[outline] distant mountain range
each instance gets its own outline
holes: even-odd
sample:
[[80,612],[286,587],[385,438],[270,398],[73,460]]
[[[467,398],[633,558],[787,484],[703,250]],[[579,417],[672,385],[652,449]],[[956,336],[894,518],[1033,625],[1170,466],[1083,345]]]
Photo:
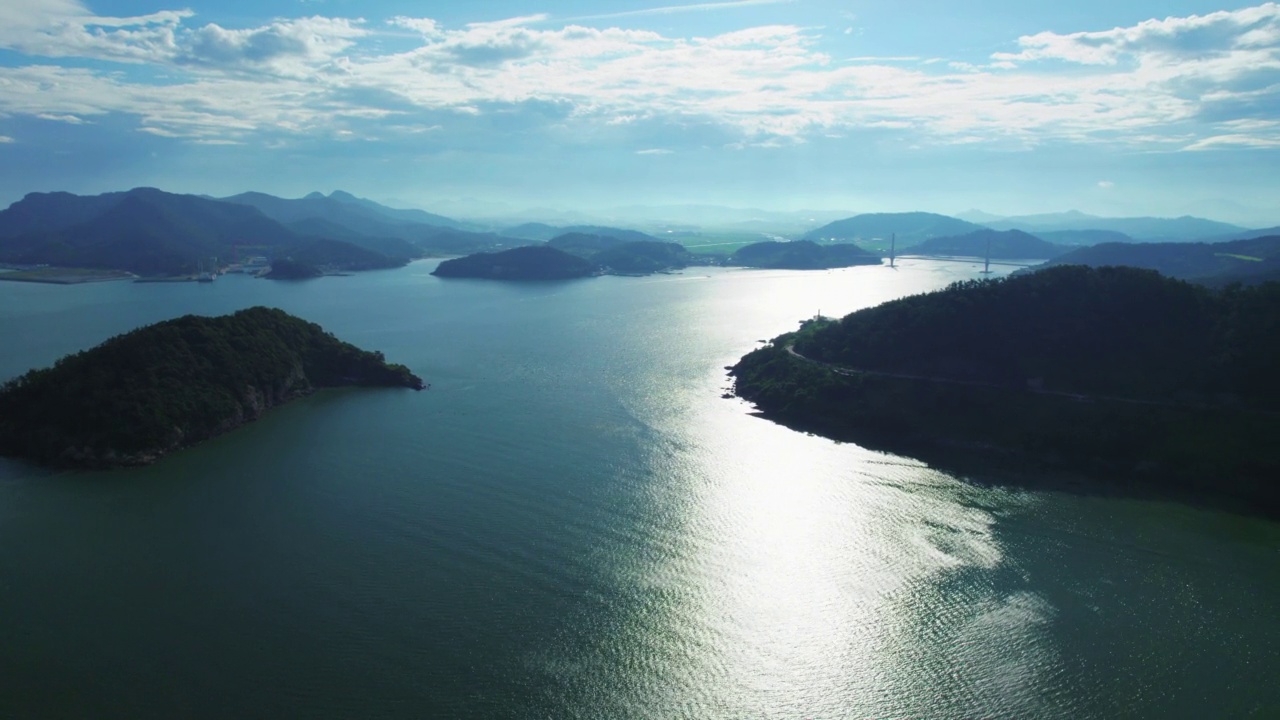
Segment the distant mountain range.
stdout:
[[916,244],[930,238],[962,235],[984,229],[984,226],[947,216],[924,212],[876,213],[863,214],[829,223],[806,233],[798,239],[819,242],[843,242],[878,239],[888,240],[895,234],[900,246]]
[[[232,259],[238,249],[274,257],[291,257],[300,262],[346,269],[363,269],[395,266],[427,254],[452,254],[521,244],[519,240],[459,229],[456,221],[421,211],[392,209],[341,192],[290,200],[255,192],[222,199],[168,193],[154,188],[137,188],[129,191],[82,197],[68,193],[32,193],[0,213],[0,262],[125,270],[144,275],[178,275]],[[448,226],[417,222],[423,218],[448,222]]]
[[1233,282],[1251,284],[1280,279],[1280,235],[1215,243],[1141,243],[1133,244],[1109,243],[1077,249],[1057,257],[1033,269],[1062,265],[1113,266],[1128,266],[1155,270],[1167,276],[1214,285],[1223,285]]
[[658,241],[656,237],[639,231],[606,226],[591,225],[554,226],[547,224],[533,222],[505,228],[499,232],[503,236],[543,242],[564,235],[579,235],[614,238],[621,242]]
[[1059,213],[1019,216],[983,221],[984,225],[998,230],[1019,229],[1035,234],[1039,231],[1066,231],[1097,230],[1118,232],[1140,241],[1188,241],[1229,235],[1247,230],[1239,226],[1191,216],[1172,218],[1136,217],[1112,218],[1099,217],[1077,211]]
[[1018,230],[1055,244],[1068,245],[1089,245],[1107,242],[1141,242],[1225,240],[1275,234],[1275,229],[1256,231],[1225,223],[1189,216],[1174,218],[1133,217],[1125,218],[1105,218],[1074,211],[1059,213],[1000,218],[975,210],[964,213],[965,219],[924,212],[862,214],[832,222],[803,234],[798,238],[822,242],[887,240],[895,234],[899,248],[909,247],[932,238],[954,237],[985,229],[1005,231]]

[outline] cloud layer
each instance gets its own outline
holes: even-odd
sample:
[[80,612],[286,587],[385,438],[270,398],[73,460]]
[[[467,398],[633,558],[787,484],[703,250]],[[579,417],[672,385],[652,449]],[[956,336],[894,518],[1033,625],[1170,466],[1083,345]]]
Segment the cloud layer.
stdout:
[[1280,7],[1274,3],[1198,16],[1146,21],[1130,27],[1066,34],[1044,32],[1016,39],[1017,51],[993,54],[983,65],[912,59],[840,58],[819,49],[826,29],[781,25],[754,27],[707,37],[676,37],[620,27],[588,27],[539,15],[449,28],[430,18],[400,17],[374,24],[358,18],[311,17],[276,20],[256,28],[228,28],[199,21],[189,10],[168,10],[126,18],[95,16],[75,0],[9,0],[0,11],[0,47],[24,55],[27,61],[0,69],[0,112],[77,123],[115,112],[133,117],[146,133],[206,142],[280,142],[313,137],[384,139],[440,133],[461,136],[482,129],[553,135],[566,142],[629,141],[634,152],[678,151],[688,146],[773,147],[862,132],[911,144],[977,144],[1014,149],[1050,142],[1097,143],[1166,150],[1280,147],[1280,34]]

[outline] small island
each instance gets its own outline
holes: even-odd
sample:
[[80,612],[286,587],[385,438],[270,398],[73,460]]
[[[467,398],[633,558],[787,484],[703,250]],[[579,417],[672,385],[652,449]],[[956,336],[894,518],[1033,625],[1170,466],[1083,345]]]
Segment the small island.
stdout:
[[324,274],[321,270],[313,265],[296,261],[289,258],[280,258],[272,261],[269,271],[263,277],[268,279],[287,280],[299,280],[319,277]]
[[861,265],[877,265],[881,263],[881,257],[850,243],[820,244],[810,240],[798,240],[790,242],[769,241],[751,244],[737,250],[725,261],[725,265],[767,269],[796,269],[800,270],[840,268]]
[[586,277],[595,273],[597,267],[589,260],[546,245],[517,247],[509,250],[490,253],[480,253],[441,262],[432,274],[440,277],[515,280],[559,280]]
[[1077,471],[1105,479],[1104,489],[1221,497],[1250,511],[1280,516],[1280,376],[1280,283],[1215,290],[1135,268],[1063,266],[1009,279],[960,282],[938,292],[900,299],[835,320],[816,318],[743,357],[732,369],[736,395],[752,402],[766,416],[792,427],[940,463],[1006,463],[1036,468],[1019,476],[1038,479],[1046,469]]
[[214,437],[259,417],[267,410],[320,388],[342,386],[381,386],[423,389],[425,384],[405,366],[387,363],[381,353],[365,351],[335,338],[317,325],[275,309],[256,307],[219,317],[186,316],[150,325],[113,338],[92,349],[64,357],[50,368],[33,370],[0,386],[0,453],[57,466],[94,469],[147,464],[175,450]]

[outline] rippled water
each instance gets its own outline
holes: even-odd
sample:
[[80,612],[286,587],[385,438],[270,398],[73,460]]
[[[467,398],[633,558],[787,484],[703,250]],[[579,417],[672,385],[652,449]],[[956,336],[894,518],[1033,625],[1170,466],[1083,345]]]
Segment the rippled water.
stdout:
[[276,305],[407,365],[434,385],[430,392],[340,389],[297,401],[242,429],[143,469],[98,474],[56,474],[0,460],[0,715],[110,717],[727,717],[1273,717],[1280,713],[1280,529],[1273,523],[1168,503],[967,483],[915,461],[798,433],[754,417],[740,401],[721,399],[725,364],[818,310],[830,316],[974,275],[976,265],[907,260],[901,269],[861,268],[820,273],[711,270],[666,276],[523,285],[437,280],[423,262],[400,270],[290,284],[226,277],[212,284],[59,286],[0,283],[0,377],[8,377],[142,324],[188,312],[219,313],[254,304]]

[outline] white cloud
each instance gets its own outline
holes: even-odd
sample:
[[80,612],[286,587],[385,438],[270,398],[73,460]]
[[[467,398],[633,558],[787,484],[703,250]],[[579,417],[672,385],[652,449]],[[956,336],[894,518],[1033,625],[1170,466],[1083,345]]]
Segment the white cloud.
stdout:
[[1114,65],[1124,59],[1151,56],[1170,58],[1203,58],[1245,49],[1274,50],[1280,35],[1280,5],[1270,2],[1255,7],[1184,17],[1147,20],[1134,26],[1103,31],[1062,34],[1044,32],[1019,38],[1020,53],[997,53],[992,56],[996,61],[1021,62],[1044,60],[1058,60],[1089,65]]
[[645,9],[575,17],[565,20],[569,22],[608,19],[618,19],[628,17],[696,12],[705,12],[756,6],[781,4],[795,2],[795,0],[730,0],[719,2],[709,2],[667,6]]
[[85,120],[75,115],[71,114],[40,113],[35,115],[39,119],[75,125],[86,124]]
[[1115,183],[1107,180],[1102,180],[1097,183],[1097,188],[1104,190],[1109,190],[1115,187]]
[[11,136],[0,135],[0,144],[10,144],[15,142],[14,138],[10,137]]
[[316,17],[284,21],[277,21],[267,26],[249,29],[227,30],[216,24],[208,24],[184,36],[177,61],[227,67],[257,66],[285,62],[306,66],[329,61],[348,49],[360,38],[370,34],[360,26],[364,21]]
[[[1280,126],[1269,120],[1280,105],[1280,6],[1270,3],[1240,10],[1144,22],[1127,28],[1071,34],[1041,33],[1020,38],[1020,52],[995,54],[986,66],[911,57],[854,57],[837,62],[817,48],[822,30],[775,24],[693,39],[625,28],[547,27],[548,15],[534,15],[449,28],[430,18],[394,17],[388,26],[412,32],[413,48],[400,52],[381,52],[372,32],[358,19],[314,17],[288,19],[244,29],[192,24],[190,11],[169,11],[133,18],[97,18],[75,0],[7,0],[0,12],[0,46],[31,56],[150,64],[172,75],[162,86],[130,80],[130,74],[48,64],[0,68],[0,113],[23,113],[71,123],[113,112],[137,116],[145,132],[212,141],[241,141],[257,133],[336,136],[361,123],[386,121],[376,136],[403,136],[429,128],[442,137],[454,128],[441,117],[526,123],[579,140],[598,132],[633,138],[640,149],[670,145],[663,137],[645,137],[661,126],[711,146],[770,147],[859,130],[910,135],[912,143],[989,144],[1017,148],[1047,141],[1102,142],[1171,149],[1277,146]],[[646,14],[726,9],[745,3],[710,2],[651,9]]]
[[666,155],[673,154],[673,150],[658,148],[653,148],[649,149],[645,149],[636,151],[636,155]]

